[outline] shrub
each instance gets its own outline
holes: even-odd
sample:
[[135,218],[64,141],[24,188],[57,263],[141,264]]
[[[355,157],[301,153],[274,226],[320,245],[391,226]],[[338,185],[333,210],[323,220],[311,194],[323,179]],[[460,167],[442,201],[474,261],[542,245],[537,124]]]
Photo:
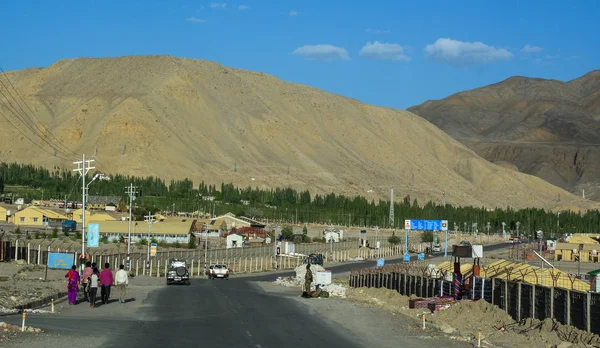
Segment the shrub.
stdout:
[[44,230],[41,235],[43,239],[46,239],[48,236],[46,232]]
[[76,231],[75,234],[75,239],[81,239],[82,237],[82,233],[80,231]]
[[392,237],[391,235],[388,239],[388,242],[393,245],[397,245],[401,243],[401,241],[400,237],[396,236],[394,232],[393,231]]
[[100,237],[99,241],[100,243],[104,243],[105,244],[109,242],[108,237],[109,236],[104,235]]
[[21,234],[21,230],[20,227],[17,227],[14,231],[14,233],[18,236],[22,235]]
[[56,238],[58,237],[58,230],[55,226],[52,231],[51,238],[55,239]]
[[37,239],[41,238],[40,237],[40,233],[37,229],[34,234],[34,238]]

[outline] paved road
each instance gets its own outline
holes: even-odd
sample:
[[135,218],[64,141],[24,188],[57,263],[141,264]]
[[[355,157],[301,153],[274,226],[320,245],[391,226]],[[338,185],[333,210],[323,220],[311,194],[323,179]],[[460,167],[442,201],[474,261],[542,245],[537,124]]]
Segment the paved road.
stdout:
[[[121,305],[116,302],[92,311],[83,304],[76,307],[77,311],[67,315],[50,316],[46,315],[29,315],[28,325],[39,327],[51,332],[80,335],[82,322],[102,336],[102,347],[145,347],[192,346],[205,345],[213,347],[329,347],[361,347],[365,345],[356,333],[322,319],[296,298],[292,299],[288,295],[265,292],[252,282],[259,280],[274,280],[281,273],[252,277],[242,277],[229,280],[217,280],[197,279],[189,286],[167,286],[153,292],[141,303],[135,303],[135,309],[127,313],[128,304]],[[347,272],[354,268],[375,266],[375,262],[363,262],[332,267],[335,273]],[[409,337],[407,332],[402,342],[393,342],[408,347],[426,347],[434,342],[424,343],[419,339]],[[19,316],[5,318],[15,324],[19,324]],[[506,247],[506,245],[487,246],[488,251]],[[390,260],[388,264],[402,262],[402,260]]]

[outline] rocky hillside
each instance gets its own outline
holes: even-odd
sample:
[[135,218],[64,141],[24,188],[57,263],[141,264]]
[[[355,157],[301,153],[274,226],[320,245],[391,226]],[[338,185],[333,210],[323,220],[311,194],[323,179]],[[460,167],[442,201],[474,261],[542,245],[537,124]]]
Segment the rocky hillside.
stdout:
[[408,109],[427,119],[489,161],[512,164],[519,171],[534,175],[579,195],[585,190],[587,198],[600,200],[600,69],[568,82],[520,77],[513,77],[493,85],[455,94],[442,100],[428,102]]
[[[410,112],[372,106],[309,87],[285,82],[265,74],[228,68],[212,62],[163,56],[62,60],[47,68],[8,72],[9,77],[48,132],[62,141],[69,150],[77,154],[96,155],[97,167],[105,172],[159,176],[166,179],[186,177],[211,183],[230,182],[235,184],[265,187],[290,186],[315,192],[333,192],[350,195],[360,194],[372,198],[387,198],[391,186],[400,197],[409,194],[415,199],[440,201],[445,190],[447,202],[462,205],[510,206],[517,207],[534,206],[552,208],[558,206],[589,207],[591,202],[582,200],[537,178],[489,163],[430,123]],[[54,149],[22,126],[22,131],[35,139],[41,147],[34,146],[12,127],[1,127],[2,154],[11,161],[32,162],[50,167],[56,165],[71,167],[76,156],[53,156]],[[9,110],[0,103],[2,114],[9,115]]]

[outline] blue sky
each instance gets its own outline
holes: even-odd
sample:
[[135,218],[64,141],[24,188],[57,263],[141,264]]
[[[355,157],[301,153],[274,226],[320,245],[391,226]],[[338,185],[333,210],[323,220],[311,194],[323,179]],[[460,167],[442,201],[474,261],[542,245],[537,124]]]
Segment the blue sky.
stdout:
[[22,1],[5,2],[0,27],[2,34],[0,65],[5,70],[47,66],[62,58],[163,54],[216,61],[223,65],[273,74],[284,80],[309,85],[369,103],[397,108],[406,108],[430,99],[440,99],[453,93],[493,83],[514,75],[570,80],[600,67],[600,4],[596,1],[358,1],[292,0],[274,1],[243,0],[235,1],[161,0]]

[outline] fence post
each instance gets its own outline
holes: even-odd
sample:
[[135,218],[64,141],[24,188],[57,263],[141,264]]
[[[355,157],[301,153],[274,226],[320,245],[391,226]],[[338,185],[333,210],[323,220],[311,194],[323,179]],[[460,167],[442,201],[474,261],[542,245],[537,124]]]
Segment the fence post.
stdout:
[[472,280],[472,299],[475,300],[476,286],[477,282],[475,277],[473,277]]
[[41,244],[38,244],[38,248],[37,263],[39,266],[41,263]]
[[194,259],[192,258],[191,264],[190,275],[192,275],[193,277],[194,271]]
[[536,308],[535,304],[536,300],[536,285],[534,284],[531,285],[532,290],[531,303],[531,314],[532,318],[536,319],[536,314],[535,312]]
[[149,277],[153,276],[152,275],[153,261],[151,258],[150,263],[150,264]]
[[521,312],[522,296],[521,292],[522,288],[522,284],[523,283],[519,282],[516,284],[518,285],[517,296],[517,321],[520,321],[521,319]]
[[587,332],[591,332],[591,294],[592,293],[588,292],[586,294],[586,326]]
[[571,292],[570,290],[566,290],[567,292],[566,300],[567,302],[566,307],[567,315],[566,325],[571,325]]
[[31,256],[30,249],[30,244],[28,241],[27,246],[27,264],[30,264],[30,254]]
[[553,319],[554,319],[554,287],[551,287],[550,290],[550,318]]
[[505,287],[504,296],[504,309],[508,314],[508,276],[504,283],[504,289]]
[[491,278],[491,282],[492,298],[492,302],[490,302],[494,305],[495,303],[494,298],[495,282],[495,278]]

